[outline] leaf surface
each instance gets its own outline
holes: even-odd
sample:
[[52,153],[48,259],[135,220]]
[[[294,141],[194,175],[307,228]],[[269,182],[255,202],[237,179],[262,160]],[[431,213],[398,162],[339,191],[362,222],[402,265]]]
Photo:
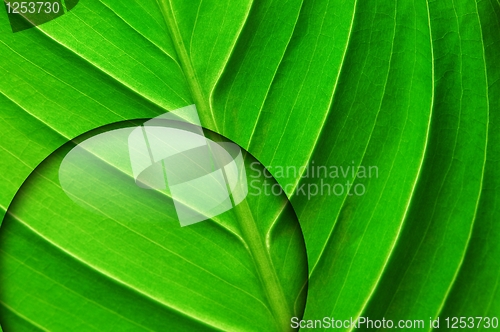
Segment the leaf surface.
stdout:
[[[2,151],[0,204],[5,212],[23,181],[40,162],[64,143],[92,129],[118,121],[152,117],[196,102],[203,125],[241,145],[266,166],[291,200],[305,238],[309,271],[309,285],[300,290],[297,282],[290,279],[298,265],[285,249],[298,229],[286,225],[294,216],[282,203],[270,208],[268,195],[253,199],[252,207],[267,217],[256,223],[263,244],[275,244],[265,249],[275,262],[274,268],[290,307],[308,291],[305,319],[373,317],[392,319],[425,319],[430,317],[499,315],[498,189],[499,27],[499,2],[492,0],[404,2],[337,0],[330,1],[212,0],[189,2],[173,0],[119,2],[114,0],[84,1],[63,17],[23,33],[11,34],[6,16],[1,21],[0,51],[2,71],[0,90]],[[98,266],[97,255],[76,235],[41,232],[38,218],[14,221],[2,227],[3,248],[14,251],[4,254],[1,262],[31,276],[41,271],[50,272],[42,260],[30,259],[38,249],[54,255],[52,259],[86,280],[79,289],[59,273],[37,277],[39,290],[49,277],[62,295],[88,302],[96,318],[111,317],[125,326],[141,323],[154,330],[164,322],[144,319],[149,311],[169,311],[172,324],[194,324],[193,328],[247,328],[252,325],[236,314],[223,314],[213,307],[201,308],[211,300],[233,308],[247,308],[261,320],[258,329],[275,324],[269,299],[258,276],[261,271],[249,258],[249,248],[230,249],[240,267],[226,270],[214,265],[219,278],[240,280],[246,292],[231,299],[218,299],[215,289],[202,289],[210,299],[197,302],[188,318],[151,300],[156,297],[168,303],[158,280],[149,275],[150,285],[128,274],[123,266],[110,264],[104,269],[120,281],[145,294],[121,291],[114,280],[93,280],[96,269],[85,267],[74,256]],[[27,305],[21,297],[3,303],[2,318],[29,330],[45,329],[35,309],[48,303]],[[236,243],[246,236],[231,218],[210,221],[219,236],[226,236]],[[150,246],[130,233],[129,255],[142,258],[135,250]],[[103,309],[121,304],[124,313],[133,313],[135,318],[127,320]],[[121,240],[110,230],[117,226],[111,222],[105,226],[115,238],[108,244],[115,249]],[[77,317],[73,320],[90,329],[98,321]],[[89,297],[85,287],[100,289],[100,299]],[[166,266],[160,260],[148,267],[148,271]],[[48,287],[42,298],[58,296]],[[38,243],[35,251],[29,252],[25,243]],[[178,306],[189,303],[181,293]],[[204,273],[192,271],[194,278],[204,278]],[[164,282],[176,281],[174,274]],[[167,254],[156,247],[159,256]]]

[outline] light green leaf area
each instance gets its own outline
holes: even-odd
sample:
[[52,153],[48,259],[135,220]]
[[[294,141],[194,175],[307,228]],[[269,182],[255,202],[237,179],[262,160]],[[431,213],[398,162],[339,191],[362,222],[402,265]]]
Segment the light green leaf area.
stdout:
[[[293,314],[302,315],[300,305],[307,291],[304,319],[371,317],[375,319],[424,319],[428,331],[430,318],[500,316],[500,27],[500,3],[496,0],[384,1],[377,0],[287,1],[267,0],[141,1],[89,0],[80,2],[72,11],[37,28],[13,34],[3,11],[0,15],[0,125],[1,177],[0,204],[4,212],[12,205],[1,229],[1,324],[14,331],[49,330],[246,330],[283,330],[291,327],[282,318]],[[239,144],[269,169],[292,203],[294,213],[283,196],[264,195],[252,197],[235,211],[193,226],[179,228],[174,211],[168,208],[169,193],[122,190],[98,184],[106,180],[89,171],[87,185],[99,189],[97,201],[111,200],[103,216],[82,208],[60,190],[57,173],[59,163],[69,148],[68,141],[98,127],[125,120],[147,119],[195,102],[203,125]],[[125,184],[130,175],[126,163],[114,163],[96,151],[98,159]],[[302,233],[306,245],[309,282],[305,287],[300,272],[306,267],[301,248]],[[36,166],[57,150],[24,185],[12,204],[13,197]]]

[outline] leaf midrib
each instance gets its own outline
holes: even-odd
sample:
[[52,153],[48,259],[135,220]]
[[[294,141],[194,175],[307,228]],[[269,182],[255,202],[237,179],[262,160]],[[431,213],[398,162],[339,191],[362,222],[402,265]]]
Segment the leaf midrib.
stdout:
[[[57,129],[41,119],[13,100],[7,95],[0,91],[0,94],[4,95],[8,99],[20,109],[39,122],[60,137],[67,141],[73,141],[73,139],[66,135],[58,131]],[[85,149],[88,152],[107,165],[115,169],[122,174],[130,178],[135,181],[132,175],[116,166],[110,163],[106,160],[95,154]],[[225,226],[224,224],[217,221],[217,216],[208,219],[214,221],[214,223],[230,233],[231,235],[236,237],[241,243],[245,245],[245,241],[242,239],[240,235],[236,233],[231,229]],[[166,192],[154,189],[154,191],[159,194],[172,199],[172,197]],[[10,152],[10,151],[3,149],[18,159],[22,162],[22,161]],[[184,203],[183,204],[192,209],[196,211],[196,209]],[[31,166],[23,162],[26,166],[32,169]]]
[[201,114],[210,114],[211,116],[210,122],[205,125],[218,129],[217,128],[215,118],[213,111],[209,105],[200,84],[199,79],[195,71],[179,30],[170,0],[157,0],[158,5],[162,13],[170,33],[170,36],[174,44],[181,67],[195,103]]
[[[271,310],[276,321],[278,329],[285,329],[288,324],[290,311],[280,283],[280,280],[275,269],[267,248],[262,237],[259,233],[257,225],[246,199],[233,208],[245,241],[249,248],[254,262],[255,267],[258,273]],[[200,114],[211,114],[211,122],[205,124],[212,125],[217,131],[217,126],[213,109],[210,105],[209,101],[204,94],[179,30],[171,2],[170,0],[157,0],[170,32],[170,36],[174,44],[188,84],[193,95],[192,96],[198,109]]]

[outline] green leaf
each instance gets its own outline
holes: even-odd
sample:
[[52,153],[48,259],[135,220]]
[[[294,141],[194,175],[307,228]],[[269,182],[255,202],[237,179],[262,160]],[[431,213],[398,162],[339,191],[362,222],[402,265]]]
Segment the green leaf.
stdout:
[[[195,102],[203,125],[241,145],[269,169],[289,197],[300,222],[306,245],[309,270],[305,319],[339,318],[343,320],[363,316],[391,319],[423,319],[429,331],[428,318],[447,317],[500,316],[499,176],[500,26],[500,2],[493,0],[454,0],[415,2],[366,0],[300,1],[254,0],[142,1],[89,0],[80,3],[70,13],[32,30],[11,34],[6,15],[1,21],[0,50],[4,75],[0,76],[1,176],[0,204],[4,212],[25,179],[38,164],[64,143],[94,128],[124,120],[149,118]],[[6,222],[2,228],[2,249],[30,251],[35,242],[57,262],[84,279],[92,272],[66,258],[44,241],[38,220],[31,219],[12,234]],[[12,296],[17,307],[4,301],[1,318],[29,331],[46,318],[33,308],[49,307]],[[117,290],[116,283],[99,284],[90,277],[80,286],[72,285],[78,294],[61,293],[35,285],[46,293],[37,301],[83,295],[94,301],[85,289],[102,288],[100,300],[120,302],[131,293]],[[206,307],[206,321],[217,321],[217,327],[247,330],[273,328],[275,319],[254,308],[246,314],[263,319],[251,323]],[[51,230],[61,250],[73,257],[79,242],[78,257],[97,257],[87,240]],[[256,220],[256,225],[279,219],[293,220],[292,211],[268,207],[270,197],[265,196],[255,205],[266,211],[264,221]],[[142,323],[158,307],[141,297],[137,305],[122,305]],[[276,315],[276,306],[259,279],[246,289]],[[227,226],[236,220],[246,220],[247,212],[242,211],[239,218],[210,221],[210,225],[224,225],[247,241],[241,225]],[[297,285],[287,279],[304,263],[287,262],[286,273],[278,274],[281,285]],[[238,299],[219,299],[211,288],[209,298],[196,305],[218,301],[240,309],[251,302],[235,304]],[[79,316],[64,323],[96,324],[107,315],[93,307],[96,320]],[[124,266],[112,257],[108,269],[130,283]],[[282,286],[289,305],[301,292],[297,287]],[[158,279],[150,278],[153,284],[139,288],[154,297],[164,293],[153,286]],[[240,277],[243,270],[219,271],[221,278]],[[294,225],[278,228],[284,242]],[[50,270],[42,259],[32,273]],[[257,275],[267,269],[246,260]],[[13,258],[2,257],[7,267],[20,265]],[[282,259],[283,251],[268,251],[273,260]],[[20,202],[15,204],[20,213],[32,215]],[[185,320],[173,314],[172,324],[185,324]],[[59,275],[63,287],[72,280]],[[53,314],[51,323],[57,324],[61,314]],[[205,263],[204,254],[194,257]],[[130,248],[139,248],[134,239]],[[196,271],[191,278],[202,278]]]

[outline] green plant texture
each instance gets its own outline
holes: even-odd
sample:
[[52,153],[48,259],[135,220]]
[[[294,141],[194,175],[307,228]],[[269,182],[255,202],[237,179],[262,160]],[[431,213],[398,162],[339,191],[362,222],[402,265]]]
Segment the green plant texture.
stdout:
[[[291,331],[290,317],[312,320],[328,317],[426,321],[425,330],[432,330],[428,320],[449,317],[500,317],[500,2],[496,0],[329,0],[81,0],[75,8],[53,21],[13,34],[5,11],[0,10],[0,176],[2,181],[0,193],[0,323],[5,331]],[[235,142],[258,161],[262,171],[254,177],[282,187],[284,194],[249,197],[234,210],[198,224],[180,229],[173,210],[163,204],[169,193],[129,189],[130,170],[114,156],[92,151],[103,172],[83,167],[77,180],[88,186],[89,199],[107,203],[99,215],[78,206],[58,185],[59,164],[72,147],[111,126],[127,126],[195,103],[203,126]],[[351,190],[335,191],[348,182]],[[265,178],[264,166],[275,178]],[[112,177],[114,186],[104,184]]]

